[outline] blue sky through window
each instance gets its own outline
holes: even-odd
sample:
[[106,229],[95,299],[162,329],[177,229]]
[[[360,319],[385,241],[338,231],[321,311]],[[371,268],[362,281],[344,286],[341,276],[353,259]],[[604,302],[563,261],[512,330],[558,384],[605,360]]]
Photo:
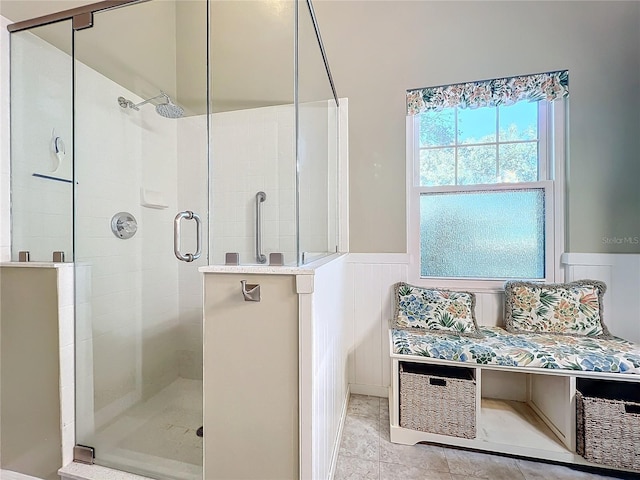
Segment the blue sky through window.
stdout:
[[[484,139],[495,142],[496,108],[486,107],[474,109],[458,109],[458,139],[459,143],[471,143]],[[519,140],[531,140],[537,138],[537,102],[522,101],[512,105],[499,107],[500,111],[500,131],[508,130],[512,126],[516,126]],[[491,135],[490,139],[486,138]]]

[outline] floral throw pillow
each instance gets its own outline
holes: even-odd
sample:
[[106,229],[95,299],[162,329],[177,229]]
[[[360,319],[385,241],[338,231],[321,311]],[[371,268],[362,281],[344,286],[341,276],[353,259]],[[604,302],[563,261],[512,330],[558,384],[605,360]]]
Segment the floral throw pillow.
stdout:
[[609,337],[610,335],[602,319],[602,297],[607,288],[603,282],[588,280],[580,280],[575,282],[560,284],[540,284],[516,281],[508,281],[505,285],[505,326],[508,331],[514,333],[550,333],[567,335]]
[[446,290],[421,288],[401,282],[395,285],[395,328],[406,329],[423,329],[438,333],[445,333],[476,337],[483,337],[478,329],[474,314],[475,300],[475,294],[467,292],[458,292]]

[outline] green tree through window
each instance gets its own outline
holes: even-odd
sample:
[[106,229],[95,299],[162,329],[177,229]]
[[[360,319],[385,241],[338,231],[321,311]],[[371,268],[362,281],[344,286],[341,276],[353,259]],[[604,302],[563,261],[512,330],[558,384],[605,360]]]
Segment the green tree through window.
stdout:
[[464,110],[453,108],[419,114],[420,186],[465,185],[525,182],[533,182],[538,180],[538,154],[539,144],[537,103],[521,102],[511,106],[489,107]]

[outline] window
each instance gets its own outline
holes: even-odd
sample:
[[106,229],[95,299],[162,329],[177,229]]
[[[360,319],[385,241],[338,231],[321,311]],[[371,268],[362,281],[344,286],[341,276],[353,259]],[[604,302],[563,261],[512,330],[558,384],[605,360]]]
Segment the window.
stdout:
[[408,91],[408,238],[409,250],[416,260],[412,280],[454,286],[464,282],[487,288],[499,287],[508,278],[554,281],[564,241],[563,224],[564,103],[562,99],[568,94],[568,75],[565,71]]

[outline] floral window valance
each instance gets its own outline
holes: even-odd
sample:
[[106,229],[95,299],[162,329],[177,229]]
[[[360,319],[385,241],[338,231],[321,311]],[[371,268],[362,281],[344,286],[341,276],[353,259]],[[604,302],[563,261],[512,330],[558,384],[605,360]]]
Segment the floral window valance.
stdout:
[[456,107],[463,108],[473,108],[502,105],[509,105],[522,100],[535,101],[545,100],[550,101],[569,96],[568,83],[568,70],[495,79],[483,81],[417,89],[407,91],[407,115],[416,115],[425,111]]

